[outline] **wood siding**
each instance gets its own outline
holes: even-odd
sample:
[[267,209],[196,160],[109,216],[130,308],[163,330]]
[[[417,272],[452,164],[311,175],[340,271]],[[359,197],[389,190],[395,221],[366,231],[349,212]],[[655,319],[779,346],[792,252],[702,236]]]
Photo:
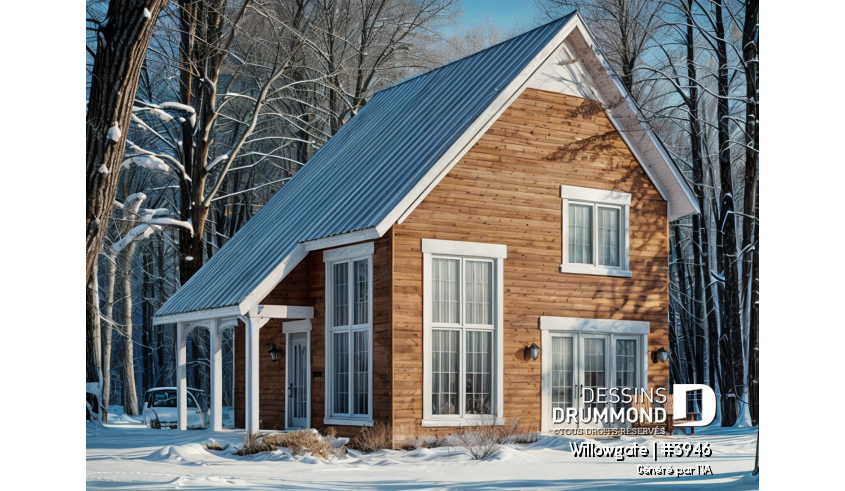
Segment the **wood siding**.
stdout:
[[[523,362],[523,346],[541,342],[539,316],[552,316],[650,321],[649,351],[668,346],[668,314],[667,205],[602,111],[590,100],[529,88],[517,99],[402,224],[394,226],[393,321],[394,440],[400,441],[409,436],[450,433],[451,429],[423,429],[422,318],[423,292],[421,238],[506,244],[509,252],[504,264],[504,417],[539,430],[541,411],[541,360]],[[630,278],[622,278],[561,273],[562,227],[560,188],[561,184],[631,193],[630,222]],[[648,384],[653,387],[668,385],[668,365],[648,362]],[[541,357],[549,347],[542,346]]]
[[[325,414],[325,271],[322,251],[313,251],[259,303],[266,305],[314,306],[315,317],[312,321],[311,344],[311,427],[322,428]],[[392,231],[388,231],[385,236],[375,241],[373,263],[373,408],[375,420],[389,423],[391,419],[391,344]],[[273,319],[261,328],[259,336],[259,417],[261,429],[284,429],[286,348],[281,319]],[[235,331],[235,426],[244,428],[244,380],[245,376],[244,353],[244,328],[241,324]],[[273,364],[267,352],[274,342],[282,352],[279,361]],[[361,428],[357,427],[337,426],[340,436],[355,436]]]

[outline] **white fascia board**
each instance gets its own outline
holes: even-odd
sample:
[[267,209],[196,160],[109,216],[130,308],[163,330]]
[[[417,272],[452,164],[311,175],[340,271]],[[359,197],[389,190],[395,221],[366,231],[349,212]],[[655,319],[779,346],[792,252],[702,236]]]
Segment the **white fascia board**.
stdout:
[[370,255],[374,255],[374,242],[371,241],[360,244],[356,244],[351,246],[327,250],[323,252],[323,262],[329,262],[344,259],[349,259],[355,257]]
[[[658,152],[664,165],[668,168],[675,182],[670,184],[660,180],[643,156],[642,141],[638,145],[625,135],[629,128],[624,128],[613,114],[613,110],[607,111],[607,116],[636,158],[660,192],[663,198],[669,201],[670,195],[667,191],[667,185],[676,184],[689,207],[690,212],[684,213],[687,208],[676,204],[675,208],[680,214],[676,216],[670,216],[670,220],[692,213],[700,213],[697,199],[687,184],[686,180],[677,168],[663,145],[643,116],[636,102],[626,89],[618,76],[601,53],[589,29],[578,12],[575,21],[578,25],[582,41],[588,49],[579,49],[581,56],[592,57],[603,69],[604,74],[590,74],[593,78],[605,76],[611,83],[617,94],[625,102],[625,106],[631,113],[632,118],[645,133],[648,144]],[[604,98],[608,99],[607,94],[603,94]]]
[[460,256],[468,256],[505,259],[507,256],[507,246],[500,244],[481,243],[432,239],[427,239],[423,238],[421,245],[421,252],[425,253]]
[[314,308],[309,306],[266,305],[258,305],[256,317],[280,319],[314,319]]
[[231,306],[212,309],[202,310],[176,314],[161,316],[153,316],[153,325],[161,325],[179,322],[194,323],[217,318],[236,316],[240,314],[238,306]]
[[643,321],[631,321],[608,319],[593,319],[564,317],[540,316],[540,330],[561,331],[594,332],[638,335],[649,334],[650,328],[650,323]]
[[365,229],[309,241],[301,242],[307,251],[325,249],[338,246],[380,238],[387,229],[381,231],[376,227],[373,227]]
[[511,82],[490,105],[472,124],[444,155],[385,218],[376,228],[385,231],[395,223],[402,223],[485,133],[499,117],[525,90],[558,50],[575,26],[571,19],[557,34]]

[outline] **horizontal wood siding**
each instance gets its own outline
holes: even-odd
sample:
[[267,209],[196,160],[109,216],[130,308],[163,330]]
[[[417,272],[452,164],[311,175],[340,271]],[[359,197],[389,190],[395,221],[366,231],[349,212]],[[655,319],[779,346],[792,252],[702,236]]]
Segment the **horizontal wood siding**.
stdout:
[[[509,253],[504,262],[504,418],[518,418],[522,426],[539,429],[541,413],[541,389],[540,360],[525,362],[522,355],[524,346],[541,342],[539,316],[553,316],[650,321],[649,351],[668,346],[667,324],[668,306],[667,205],[601,110],[596,114],[592,101],[528,88],[402,224],[394,226],[393,308],[394,320],[394,434],[397,442],[408,436],[449,433],[451,429],[422,429],[422,318],[423,292],[421,239],[425,238],[507,244]],[[630,228],[630,279],[561,273],[562,226],[560,189],[561,184],[632,193]],[[648,381],[651,386],[667,386],[668,365],[649,363]]]

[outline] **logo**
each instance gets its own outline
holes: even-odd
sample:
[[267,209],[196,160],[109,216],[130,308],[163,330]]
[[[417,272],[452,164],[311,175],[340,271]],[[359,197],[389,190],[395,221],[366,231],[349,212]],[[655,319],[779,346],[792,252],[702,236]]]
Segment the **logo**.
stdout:
[[[673,414],[674,426],[679,427],[702,427],[707,426],[712,423],[715,418],[716,412],[716,397],[714,392],[709,386],[700,384],[673,384],[674,395],[673,408]],[[697,421],[678,421],[687,419],[687,392],[701,390],[701,419]]]

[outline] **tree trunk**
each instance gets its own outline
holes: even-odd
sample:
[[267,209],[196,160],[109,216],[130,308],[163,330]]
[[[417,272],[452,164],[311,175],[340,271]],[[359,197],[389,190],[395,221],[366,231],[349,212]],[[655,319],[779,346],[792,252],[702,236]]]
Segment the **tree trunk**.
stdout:
[[720,345],[728,350],[722,360],[728,362],[722,367],[725,372],[723,377],[722,396],[723,406],[722,424],[730,427],[736,422],[737,412],[737,399],[742,394],[745,381],[743,354],[741,295],[738,263],[739,259],[737,244],[730,142],[729,115],[729,87],[727,50],[721,0],[715,4],[715,34],[717,47],[718,77],[717,121],[720,176],[720,210],[717,235],[717,248],[721,250],[722,266],[725,293],[723,314],[725,342]]
[[92,279],[86,290],[86,346],[86,383],[97,383],[98,389],[93,392],[89,391],[86,395],[87,401],[94,413],[102,415],[102,381],[100,339],[99,299],[97,276],[97,265],[95,261]]
[[748,300],[749,321],[748,366],[749,408],[753,426],[758,424],[759,413],[759,397],[757,385],[758,335],[758,302],[759,296],[758,281],[759,229],[758,185],[759,133],[759,67],[758,60],[759,46],[758,31],[759,4],[758,0],[746,0],[743,32],[743,58],[746,70],[746,88],[745,163],[743,237],[743,276],[747,279],[743,282],[750,290],[745,296]]
[[134,364],[134,349],[132,312],[133,308],[131,278],[133,257],[135,248],[134,240],[120,253],[123,273],[122,298],[122,310],[124,318],[125,334],[122,345],[122,361],[124,369],[123,397],[125,414],[132,416],[139,415],[138,408]]
[[103,334],[103,360],[102,364],[103,368],[103,405],[106,409],[103,413],[103,421],[107,420],[107,411],[110,399],[111,375],[112,340],[113,324],[113,311],[116,269],[114,263],[107,257],[105,300],[103,313],[107,324]]

